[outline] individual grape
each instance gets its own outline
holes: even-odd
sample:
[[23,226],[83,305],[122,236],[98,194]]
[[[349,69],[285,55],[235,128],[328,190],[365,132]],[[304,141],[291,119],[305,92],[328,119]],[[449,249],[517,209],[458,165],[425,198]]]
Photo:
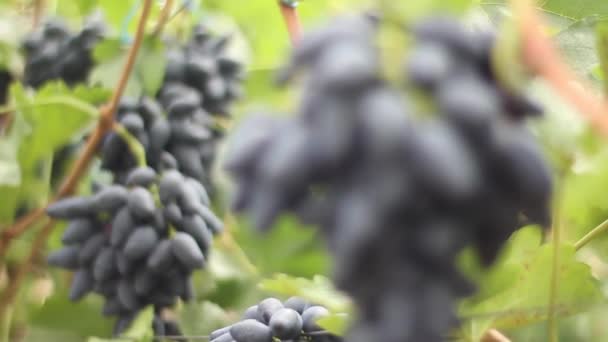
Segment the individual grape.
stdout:
[[122,306],[130,311],[136,311],[142,307],[141,303],[134,289],[127,279],[123,279],[118,283],[117,292],[117,296]]
[[209,339],[212,340],[213,340],[223,335],[228,334],[231,327],[232,326],[228,326],[214,331],[209,335]]
[[70,288],[69,297],[70,301],[78,301],[86,295],[93,290],[94,282],[93,276],[89,270],[85,268],[81,268],[76,272],[74,274]]
[[84,243],[80,249],[79,253],[78,258],[80,265],[86,265],[90,264],[104,247],[107,241],[106,235],[102,231],[92,236]]
[[137,295],[143,297],[149,294],[153,289],[156,282],[154,276],[145,268],[141,268],[136,271],[135,276],[133,280],[133,289]]
[[117,268],[121,275],[126,276],[130,275],[135,265],[130,259],[126,257],[122,251],[118,250],[117,250],[115,254],[115,259]]
[[72,246],[67,246],[53,252],[47,257],[47,262],[52,266],[64,268],[73,270],[79,267],[79,260],[80,246],[76,245],[70,245]]
[[198,205],[200,206],[196,206],[196,212],[202,217],[209,228],[214,234],[220,234],[223,230],[223,223],[209,207],[202,205]]
[[308,332],[313,332],[322,330],[322,328],[318,326],[316,322],[318,319],[329,315],[329,311],[325,308],[321,306],[311,306],[305,310],[302,314],[303,331]]
[[130,191],[128,195],[128,207],[132,214],[137,218],[141,219],[145,219],[149,218],[153,216],[156,209],[155,203],[151,193],[147,189],[140,187],[136,187]]
[[166,205],[171,202],[177,199],[180,193],[184,179],[183,175],[179,172],[175,170],[171,170],[164,173],[160,181],[159,186],[159,193],[161,201]]
[[146,167],[139,167],[131,171],[128,175],[126,181],[126,186],[139,186],[144,188],[148,187],[154,183],[156,179],[156,172],[150,167],[144,166]]
[[89,216],[95,212],[95,206],[93,200],[87,197],[73,197],[60,200],[49,205],[46,210],[47,214],[51,217],[58,219],[71,219]]
[[169,222],[174,225],[177,225],[182,221],[183,217],[180,207],[175,203],[170,203],[165,206],[164,211],[164,215],[168,222]]
[[288,299],[283,303],[285,308],[288,308],[293,310],[300,314],[302,314],[304,311],[308,306],[308,302],[303,299],[299,297],[291,297]]
[[258,306],[256,305],[249,307],[244,313],[242,317],[244,319],[255,319],[259,321],[263,321],[262,320],[258,313]]
[[97,224],[92,218],[78,218],[70,221],[62,236],[62,240],[61,240],[63,244],[74,244],[81,243],[85,241],[96,232],[100,229]]
[[96,212],[109,211],[113,211],[121,207],[125,204],[127,200],[128,192],[124,187],[117,185],[112,185],[104,188],[98,192],[93,196],[93,200]]
[[196,249],[202,252],[202,254],[206,254],[209,250],[211,246],[213,239],[212,232],[208,228],[204,221],[200,216],[196,215],[192,215],[183,218],[176,227],[184,232],[194,240],[197,245]]
[[283,340],[290,339],[294,339],[299,336],[303,326],[303,319],[300,314],[292,309],[286,308],[282,308],[274,313],[271,318],[268,324],[272,331],[274,336],[279,338]]
[[114,275],[117,270],[116,267],[114,251],[111,247],[105,247],[96,257],[93,266],[93,276],[96,281],[101,281],[106,280],[110,278]]
[[438,44],[430,43],[422,45],[413,51],[409,57],[406,64],[406,74],[413,84],[424,89],[430,90],[434,89],[453,72],[454,62],[449,50]]
[[173,236],[172,241],[172,249],[173,253],[181,263],[190,269],[202,268],[205,264],[205,260],[204,256],[196,242],[191,235],[182,232],[178,232]]
[[133,217],[129,208],[125,206],[126,207],[121,208],[114,217],[111,224],[112,226],[112,230],[110,236],[110,242],[113,247],[120,247],[126,243],[127,239],[131,234],[135,228],[135,220]]
[[172,252],[172,244],[171,240],[163,240],[156,246],[154,250],[149,257],[147,261],[147,267],[152,271],[159,274],[168,271],[173,264],[174,259],[174,255]]
[[143,226],[135,229],[135,230],[128,239],[123,249],[123,251],[126,257],[131,260],[139,260],[147,256],[151,253],[158,242],[159,238],[157,233],[154,228],[147,226]]
[[258,304],[258,314],[260,318],[262,318],[265,323],[269,321],[272,315],[279,310],[283,308],[283,304],[278,299],[274,298],[267,298]]
[[272,342],[272,333],[269,327],[255,320],[249,319],[235,324],[230,328],[230,335],[235,341],[240,342]]

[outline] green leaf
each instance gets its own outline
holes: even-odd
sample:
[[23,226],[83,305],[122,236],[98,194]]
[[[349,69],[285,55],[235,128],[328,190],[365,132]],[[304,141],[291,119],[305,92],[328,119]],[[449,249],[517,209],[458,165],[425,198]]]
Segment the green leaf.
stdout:
[[20,168],[18,155],[19,149],[22,142],[31,132],[31,130],[22,117],[17,114],[14,119],[10,130],[6,136],[0,136],[0,186],[8,186],[12,187],[21,185],[21,168]]
[[596,26],[600,23],[605,23],[605,21],[599,21],[596,16],[585,18],[575,22],[561,30],[552,38],[557,44],[570,66],[578,73],[584,77],[590,77],[593,69],[599,62],[597,50]]
[[151,97],[155,97],[163,82],[166,63],[164,44],[162,42],[159,38],[151,36],[146,36],[143,41],[139,52],[134,71],[134,75],[140,82],[144,91]]
[[519,33],[513,19],[506,19],[502,24],[492,54],[492,66],[501,85],[513,91],[519,91],[527,80],[527,76],[523,66],[521,65],[519,57],[521,53],[521,43]]
[[568,222],[568,228],[565,232],[565,237],[566,241],[574,242],[576,241],[605,219],[608,212],[608,198],[603,189],[608,186],[608,149],[604,146],[600,151],[591,157],[580,156],[576,170],[564,178],[562,185],[562,212],[565,222]]
[[340,313],[335,314],[331,314],[328,316],[320,318],[316,322],[319,326],[333,334],[339,336],[343,336],[346,332],[348,328],[351,324],[351,316],[346,314]]
[[[116,86],[122,72],[124,65],[124,58],[114,58],[102,63],[96,64],[96,65],[91,72],[89,79],[90,84],[112,89]],[[139,97],[142,93],[142,85],[131,76],[124,91],[124,96]]]
[[112,321],[100,317],[101,303],[101,299],[96,297],[90,296],[79,302],[75,303],[68,300],[67,295],[67,288],[63,288],[52,296],[40,307],[28,306],[29,312],[28,323],[40,329],[51,330],[57,332],[64,332],[67,334],[80,336],[80,342],[88,336],[108,336],[112,328]]
[[261,274],[269,275],[279,272],[285,272],[297,276],[311,277],[316,274],[326,274],[329,263],[328,255],[319,241],[316,230],[311,227],[304,227],[293,217],[284,214],[278,221],[272,230],[265,234],[260,234],[256,232],[248,225],[244,219],[240,221],[240,225],[234,229],[234,236],[238,244]]
[[[461,332],[468,340],[477,341],[489,327],[502,329],[516,327],[547,319],[547,306],[549,302],[549,279],[551,279],[553,250],[550,244],[538,245],[539,239],[525,229],[514,235],[510,241],[506,257],[494,266],[492,272],[507,273],[504,275],[496,274],[492,277],[512,278],[508,287],[496,287],[496,282],[480,282],[482,299],[474,297],[463,301],[459,314],[466,319]],[[557,295],[558,315],[565,316],[581,312],[600,301],[603,297],[597,281],[593,278],[589,267],[576,259],[574,247],[563,243],[560,247],[560,263],[557,268],[559,289]],[[486,286],[493,287],[490,291],[482,289]],[[536,248],[533,248],[534,241],[538,241]]]
[[96,44],[93,50],[92,55],[96,63],[102,63],[112,59],[118,57],[122,54],[127,50],[122,42],[119,38],[113,37],[115,38],[110,37],[102,40],[102,41]]
[[608,2],[604,1],[590,0],[579,0],[575,1],[569,0],[547,0],[540,6],[544,9],[555,14],[574,19],[582,19],[590,16],[603,17],[608,17]]
[[[137,97],[143,92],[150,96],[154,97],[162,84],[166,62],[164,45],[160,39],[151,35],[145,37],[138,53],[132,73],[129,78],[125,92],[126,96],[132,96]],[[96,64],[90,76],[90,83],[100,85],[106,88],[113,89],[121,75],[130,49],[125,49],[119,38],[107,38],[95,48],[93,53]]]
[[[27,94],[20,85],[13,86],[11,90],[18,115],[22,115],[32,129],[30,136],[20,148],[20,159],[22,166],[26,168],[30,167],[41,158],[50,156],[55,149],[69,142],[85,132],[83,131],[93,124],[98,115],[98,110],[92,105],[76,96],[73,91],[61,86],[52,83],[44,87],[36,94]],[[79,90],[81,96],[84,91]]]
[[231,323],[228,315],[220,306],[214,303],[207,301],[199,302],[194,301],[184,304],[179,312],[179,319],[180,325],[185,335],[196,336],[203,336],[207,335],[214,330],[224,327]]
[[410,21],[419,19],[421,17],[430,15],[437,12],[448,13],[454,13],[459,14],[463,13],[473,4],[473,0],[438,0],[416,1],[403,1],[381,0],[383,13],[400,22],[403,21]]
[[306,299],[314,303],[325,306],[331,311],[343,313],[352,311],[352,305],[348,297],[335,289],[332,282],[328,278],[317,275],[311,279],[293,277],[286,274],[276,274],[273,278],[265,279],[260,283],[260,287],[264,290],[289,296],[298,296]]
[[[121,31],[124,22],[134,8],[133,6],[141,1],[135,0],[126,0],[122,1],[108,0],[97,0],[97,5],[101,10],[104,14],[104,16],[109,25],[117,31]],[[130,21],[137,21],[137,13],[134,18]],[[136,13],[140,12],[135,9]]]
[[608,95],[608,22],[604,22],[597,25],[596,32],[596,45],[598,53],[599,61],[604,88],[604,92]]

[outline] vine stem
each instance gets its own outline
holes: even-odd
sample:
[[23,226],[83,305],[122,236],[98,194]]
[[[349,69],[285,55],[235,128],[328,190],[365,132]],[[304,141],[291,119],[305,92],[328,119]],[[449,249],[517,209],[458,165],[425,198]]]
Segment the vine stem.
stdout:
[[502,333],[495,329],[490,329],[483,335],[480,341],[481,342],[511,342],[511,340],[502,334]]
[[554,226],[552,233],[552,245],[553,251],[551,276],[549,294],[548,332],[549,340],[551,342],[558,342],[559,340],[557,316],[557,295],[559,287],[558,277],[559,279],[560,248],[561,228],[559,223]]
[[[145,0],[142,10],[135,37],[116,87],[109,102],[101,108],[99,119],[94,131],[89,137],[82,151],[61,186],[58,192],[50,202],[50,204],[72,193],[87,169],[94,156],[101,141],[106,133],[114,127],[114,114],[125,89],[143,39],[146,23],[149,16],[153,0]],[[45,216],[45,207],[34,209],[12,226],[2,232],[0,240],[0,260],[9,248],[10,244],[14,239],[28,230],[39,220]],[[44,245],[53,227],[51,220],[37,236],[30,255],[36,256]],[[4,310],[4,307],[9,305],[15,297],[10,295],[11,291],[7,291],[0,299],[0,318]],[[27,271],[23,275],[11,282],[12,286],[18,289]],[[29,258],[20,268],[30,269],[33,258]]]
[[586,82],[578,78],[575,73],[563,60],[551,41],[546,36],[543,29],[544,25],[531,0],[511,0],[511,5],[514,17],[518,19],[519,30],[522,41],[522,60],[529,69],[544,78],[560,96],[568,101],[578,109],[579,114],[604,136],[608,136],[608,103],[599,96],[593,95],[592,87]]
[[[48,221],[37,235],[33,243],[28,257],[23,264],[18,267],[15,275],[9,284],[8,288],[3,293],[0,297],[0,319],[3,317],[14,301],[24,280],[25,280],[26,276],[32,269],[36,261],[40,259],[42,251],[54,227],[55,221],[49,219]],[[8,329],[6,333],[10,330],[10,327],[5,327]]]
[[40,25],[43,15],[45,7],[45,0],[34,0],[34,4],[32,22],[32,30],[34,30]]
[[141,143],[122,125],[114,121],[113,126],[113,130],[124,140],[128,147],[130,151],[135,157],[138,166],[147,166],[145,150]]
[[280,9],[282,15],[286,25],[287,29],[292,45],[295,45],[299,39],[301,34],[301,26],[298,14],[296,10],[296,6],[295,1],[291,1],[279,0],[278,2]]
[[164,28],[168,22],[171,16],[171,12],[173,7],[174,0],[165,0],[165,3],[162,9],[158,19],[157,24],[155,28],[153,33],[156,37],[161,35]]
[[576,242],[574,246],[577,251],[579,250],[591,241],[607,231],[608,231],[608,219],[607,219],[601,223],[590,231],[579,240]]

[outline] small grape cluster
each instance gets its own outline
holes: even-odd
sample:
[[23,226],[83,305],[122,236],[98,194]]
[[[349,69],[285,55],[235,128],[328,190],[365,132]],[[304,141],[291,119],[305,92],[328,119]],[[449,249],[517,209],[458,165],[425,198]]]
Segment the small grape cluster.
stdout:
[[209,189],[213,189],[210,179],[211,169],[216,156],[217,146],[224,133],[214,123],[213,116],[226,116],[233,101],[242,96],[242,81],[244,77],[244,70],[242,64],[226,55],[229,37],[212,35],[204,25],[197,25],[193,31],[192,38],[185,46],[171,50],[168,54],[164,83],[158,95],[158,99],[168,114],[171,128],[171,139],[167,145],[167,149],[174,157],[183,173],[200,181]]
[[329,312],[325,307],[311,304],[299,297],[292,297],[283,302],[275,298],[266,298],[258,304],[250,307],[245,312],[241,321],[231,325],[212,332],[209,338],[211,342],[261,342],[284,341],[335,342],[342,342],[341,338],[325,331],[315,322],[320,318],[328,316]]
[[321,226],[334,257],[334,279],[338,287],[348,293],[358,306],[360,315],[347,340],[355,342],[442,341],[458,322],[453,312],[454,300],[473,293],[474,288],[458,269],[454,261],[465,247],[473,245],[484,265],[490,265],[512,232],[524,224],[549,225],[552,181],[550,172],[535,141],[524,125],[527,116],[540,114],[541,109],[522,94],[510,93],[498,83],[490,62],[490,55],[494,40],[492,34],[467,31],[459,22],[449,18],[431,18],[415,25],[412,31],[416,41],[406,64],[406,76],[413,88],[427,94],[436,106],[436,115],[417,118],[406,97],[382,79],[379,52],[374,43],[378,18],[373,16],[339,18],[326,27],[302,37],[295,49],[289,65],[278,75],[281,84],[291,80],[296,72],[304,68],[309,69],[297,117],[288,119],[260,116],[250,118],[237,130],[225,166],[238,184],[233,204],[236,210],[248,212],[259,229],[269,228],[280,213],[291,212],[307,222]]
[[92,195],[67,198],[50,205],[47,210],[48,216],[69,221],[62,237],[64,247],[48,255],[48,264],[75,271],[68,298],[76,302],[92,291],[105,297],[103,315],[117,316],[114,333],[118,335],[123,332],[141,309],[148,305],[153,305],[156,313],[153,326],[155,335],[180,335],[177,322],[163,319],[163,309],[172,307],[178,298],[188,301],[195,295],[191,277],[193,271],[204,267],[214,235],[223,229],[222,223],[209,208],[209,198],[203,186],[195,180],[184,176],[176,170],[166,170],[159,176],[151,167],[138,167],[129,172],[125,180],[126,186],[115,184],[102,187]]
[[228,115],[230,104],[236,99],[240,98],[243,92],[241,83],[245,75],[243,67],[240,63],[227,55],[227,48],[230,41],[230,36],[217,36],[211,33],[208,28],[201,24],[194,28],[191,39],[188,44],[180,49],[173,49],[168,55],[167,67],[165,73],[165,86],[171,87],[178,83],[192,88],[198,92],[202,101],[201,107],[207,112],[216,115]]
[[30,34],[24,41],[22,45],[26,60],[23,81],[27,85],[37,88],[50,80],[60,79],[69,85],[85,81],[94,63],[91,52],[96,43],[103,37],[105,28],[101,22],[94,20],[89,21],[77,35],[70,32],[65,23],[58,19],[50,19],[40,29]]

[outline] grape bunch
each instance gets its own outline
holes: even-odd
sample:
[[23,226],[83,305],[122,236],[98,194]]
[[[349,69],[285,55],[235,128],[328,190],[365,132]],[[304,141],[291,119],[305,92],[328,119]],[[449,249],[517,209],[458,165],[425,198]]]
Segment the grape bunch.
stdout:
[[[551,173],[533,137],[525,126],[525,118],[540,114],[543,110],[523,94],[509,91],[498,82],[490,61],[494,38],[492,33],[470,31],[452,18],[435,17],[417,23],[412,29],[415,43],[405,63],[405,75],[410,87],[408,92],[399,91],[382,78],[379,52],[375,45],[377,17],[365,15],[337,19],[325,27],[303,36],[294,50],[290,61],[277,77],[281,84],[291,81],[298,71],[307,70],[301,101],[295,118],[256,116],[247,119],[236,132],[224,165],[237,184],[232,208],[250,214],[257,229],[268,229],[281,213],[293,213],[302,220],[319,226],[334,257],[334,282],[353,298],[360,312],[359,321],[352,327],[347,340],[353,342],[443,341],[458,322],[454,312],[454,301],[474,293],[475,288],[458,270],[454,260],[465,247],[472,246],[485,266],[491,264],[512,232],[525,224],[549,225],[552,188]],[[418,113],[412,92],[424,93],[434,105],[431,113]]]
[[191,40],[185,46],[170,50],[167,57],[167,64],[163,86],[159,92],[158,99],[167,113],[171,128],[171,137],[167,145],[167,150],[175,159],[183,173],[200,181],[211,191],[213,190],[210,176],[218,145],[223,133],[214,122],[214,116],[228,116],[231,103],[242,96],[242,81],[244,77],[244,70],[242,64],[226,55],[229,37],[212,35],[204,25],[198,25],[194,28]]
[[137,167],[128,173],[125,181],[126,186],[115,184],[102,187],[92,195],[67,198],[50,205],[47,210],[48,216],[69,221],[62,237],[64,247],[51,253],[47,258],[50,265],[75,271],[68,298],[76,302],[93,291],[105,298],[103,315],[117,317],[114,333],[118,335],[126,329],[139,311],[150,304],[155,307],[154,332],[156,336],[179,335],[179,328],[175,322],[163,318],[163,309],[175,306],[178,297],[187,302],[195,295],[192,280],[192,272],[205,266],[214,235],[223,230],[222,223],[209,208],[209,199],[203,186],[195,180],[184,176],[176,170],[166,170],[159,176],[151,167]]
[[214,115],[228,115],[230,104],[236,99],[240,98],[243,92],[241,83],[244,77],[244,68],[239,62],[228,56],[227,49],[231,36],[217,36],[212,34],[206,26],[199,24],[194,28],[191,39],[184,47],[170,51],[168,55],[167,66],[165,72],[165,87],[173,87],[177,84],[189,87],[199,93],[203,110]]
[[39,87],[49,80],[61,79],[69,86],[86,80],[94,63],[91,53],[95,45],[104,36],[104,25],[96,20],[91,20],[77,33],[72,33],[63,21],[56,19],[50,19],[40,29],[32,33],[23,41],[22,46],[25,56],[25,68],[23,78],[24,83],[35,88]]
[[323,330],[316,322],[320,318],[328,316],[329,312],[325,307],[311,304],[299,297],[292,297],[283,302],[275,298],[266,298],[258,304],[248,308],[239,322],[212,332],[209,338],[211,342],[261,342],[284,341],[337,342],[341,342],[342,339]]

